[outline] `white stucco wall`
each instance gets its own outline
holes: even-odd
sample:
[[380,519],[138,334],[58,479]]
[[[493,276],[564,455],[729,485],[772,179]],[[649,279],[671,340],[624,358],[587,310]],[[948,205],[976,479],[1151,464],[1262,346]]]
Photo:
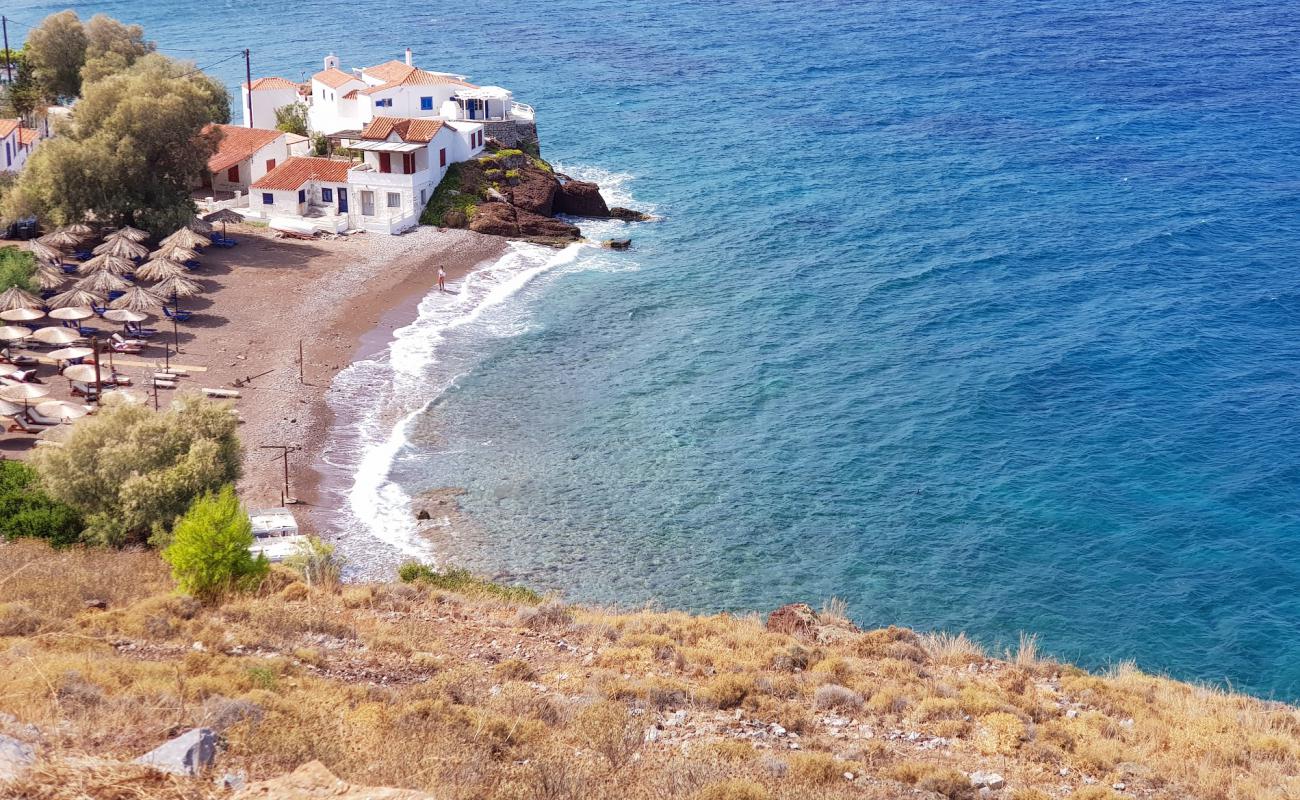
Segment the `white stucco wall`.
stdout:
[[237,191],[246,192],[249,185],[259,180],[268,172],[267,161],[274,158],[275,166],[284,163],[289,156],[285,135],[281,136],[256,151],[250,158],[239,163],[239,182],[230,182],[226,170],[212,176],[212,188],[217,191]]
[[243,127],[272,128],[276,126],[276,112],[279,108],[299,101],[298,90],[290,88],[270,89],[260,89],[252,92],[252,103],[253,119],[249,121],[249,91],[247,87],[242,88],[242,123]]

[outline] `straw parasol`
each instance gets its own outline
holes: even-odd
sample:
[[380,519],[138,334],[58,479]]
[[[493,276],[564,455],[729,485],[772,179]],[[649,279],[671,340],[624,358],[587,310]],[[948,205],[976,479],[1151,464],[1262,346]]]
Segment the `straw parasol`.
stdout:
[[10,287],[0,294],[0,310],[6,310],[18,308],[40,308],[43,304],[42,299],[15,285]]
[[80,242],[80,237],[72,233],[68,229],[64,228],[55,231],[38,238],[37,241],[60,250],[69,250],[77,246]]
[[20,413],[24,410],[23,406],[4,400],[0,400],[0,417],[12,417]]
[[58,419],[65,423],[84,417],[90,412],[86,406],[62,400],[48,400],[35,405],[36,411],[44,417]]
[[170,296],[174,299],[180,297],[191,297],[203,292],[202,286],[195,281],[184,276],[174,276],[160,282],[153,287],[153,291],[163,296]]
[[187,271],[183,264],[166,257],[156,257],[135,270],[136,279],[151,281],[161,281],[172,277],[185,275]]
[[99,294],[106,294],[118,291],[123,291],[132,285],[120,276],[107,272],[97,272],[75,282],[73,287]]
[[96,272],[108,272],[119,275],[131,272],[134,268],[134,262],[129,258],[108,254],[101,254],[92,257],[78,266],[78,272],[85,274]]
[[56,295],[49,299],[49,306],[53,308],[80,307],[94,307],[101,306],[105,301],[105,296],[79,288],[75,288]]
[[174,244],[190,248],[207,246],[212,243],[209,238],[188,228],[181,228],[173,233],[161,240],[160,244],[165,245],[169,245]]
[[128,309],[113,309],[105,312],[103,316],[106,320],[123,324],[143,322],[149,318],[149,314]]
[[114,238],[106,239],[104,243],[94,248],[93,253],[99,255],[112,255],[130,259],[143,257],[150,252],[147,247],[135,241],[121,236]]
[[96,378],[95,366],[92,364],[76,364],[64,368],[61,375],[70,381],[93,382]]
[[70,361],[93,355],[94,349],[82,346],[70,346],[49,352],[48,357],[56,361]]
[[175,261],[180,262],[198,258],[198,252],[191,247],[179,242],[163,242],[159,248],[151,253],[151,258],[164,258]]
[[77,330],[60,326],[46,326],[31,333],[30,337],[35,340],[49,345],[66,345],[83,339]]
[[49,314],[50,318],[65,321],[77,321],[87,319],[95,315],[92,308],[83,306],[79,307],[75,306],[70,306],[53,309]]
[[111,302],[110,309],[126,309],[141,312],[148,312],[154,309],[164,306],[166,302],[165,298],[153,291],[142,286],[135,285],[125,291],[124,295]]
[[[222,227],[222,236],[225,237],[227,224],[239,224],[246,221],[244,216],[228,208],[224,208],[206,215],[201,219],[206,223],[221,223]],[[209,225],[209,230],[205,231],[199,230],[200,233],[211,234],[211,225]]]
[[41,262],[37,266],[32,278],[42,290],[51,290],[56,289],[62,286],[66,280],[66,276],[61,269],[45,262]]
[[134,242],[142,242],[146,240],[150,237],[150,232],[128,226],[124,226],[105,237],[106,239],[111,238],[125,238]]
[[[213,227],[211,224],[213,215],[211,214],[201,218],[196,216],[192,218],[186,223],[186,227],[191,230],[202,235],[209,236],[213,233]],[[222,209],[222,211],[230,211],[227,209]]]
[[0,319],[9,322],[28,322],[40,319],[45,316],[44,312],[38,309],[30,308],[17,308],[0,312]]
[[50,390],[46,387],[27,383],[17,383],[0,388],[0,399],[12,402],[22,402],[25,410],[28,405],[28,401],[48,395]]
[[59,249],[54,247],[39,240],[34,240],[28,243],[31,251],[39,260],[51,262],[58,262],[62,260],[63,254]]
[[70,225],[66,226],[65,230],[82,239],[88,238],[94,235],[95,231],[91,226],[83,222],[78,222]]
[[32,330],[26,327],[11,325],[0,326],[0,341],[15,341],[27,338],[28,336],[32,335]]
[[147,400],[147,395],[143,392],[138,390],[116,389],[102,393],[101,404],[115,402],[130,405],[143,405]]

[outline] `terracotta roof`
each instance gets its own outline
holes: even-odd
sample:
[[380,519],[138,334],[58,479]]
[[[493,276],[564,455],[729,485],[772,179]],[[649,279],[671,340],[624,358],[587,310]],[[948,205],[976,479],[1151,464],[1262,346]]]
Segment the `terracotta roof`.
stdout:
[[19,127],[21,122],[17,119],[0,119],[0,138],[6,137]]
[[210,158],[207,165],[209,172],[216,173],[221,172],[251,157],[260,149],[284,135],[282,131],[254,128],[226,124],[221,125],[209,125],[205,130],[219,129],[222,133],[217,152]]
[[[282,89],[292,89],[296,90],[300,88],[298,83],[289,80],[281,77],[263,77],[252,81],[250,91]],[[246,83],[241,85],[245,87],[250,87],[250,84]]]
[[363,73],[383,82],[391,82],[402,79],[406,73],[414,68],[399,60],[391,60],[382,64],[371,67],[363,68]]
[[361,133],[358,138],[365,140],[386,140],[395,131],[402,141],[410,143],[427,143],[433,140],[445,124],[440,120],[382,117],[375,117]]
[[30,146],[40,139],[40,133],[37,129],[24,127],[19,127],[19,145]]
[[291,157],[254,183],[251,188],[267,190],[297,190],[311,180],[317,180],[336,183],[346,183],[348,170],[352,165],[350,161],[345,161],[314,157]]
[[358,89],[353,89],[341,96],[344,99],[356,99],[358,96]]
[[[381,85],[361,90],[365,94],[372,94],[399,86],[430,85],[451,85],[470,88],[480,88],[475,85],[451,76],[434,73],[408,66],[399,62],[390,62],[390,64],[399,64],[401,68],[400,73],[397,69],[385,70],[384,74],[396,76]],[[367,69],[367,74],[383,78]]]
[[332,88],[336,89],[344,85],[350,81],[355,81],[359,79],[336,68],[329,68],[313,75],[313,80],[319,81]]

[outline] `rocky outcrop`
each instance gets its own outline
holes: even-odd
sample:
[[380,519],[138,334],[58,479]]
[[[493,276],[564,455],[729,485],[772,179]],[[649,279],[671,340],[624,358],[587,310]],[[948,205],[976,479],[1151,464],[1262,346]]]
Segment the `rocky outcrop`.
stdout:
[[640,222],[651,221],[655,218],[649,214],[624,207],[617,206],[609,208],[609,217],[632,222]]
[[492,202],[480,204],[475,210],[473,218],[468,225],[469,229],[479,233],[515,238],[542,240],[547,243],[575,241],[581,238],[580,229],[566,222],[537,214],[507,203]]
[[560,185],[554,204],[556,212],[576,216],[606,218],[610,216],[610,209],[601,195],[597,184],[584,181],[570,180]]
[[540,170],[521,170],[518,184],[509,190],[509,201],[517,207],[538,215],[549,217],[555,213],[554,202],[560,186],[553,176]]
[[196,728],[176,737],[137,759],[136,763],[153,767],[172,774],[194,776],[213,763],[216,753],[216,737],[214,732],[207,728]]
[[362,787],[349,784],[336,777],[320,761],[313,761],[301,766],[292,773],[250,785],[233,796],[232,800],[334,800],[437,800],[435,795],[407,789]]

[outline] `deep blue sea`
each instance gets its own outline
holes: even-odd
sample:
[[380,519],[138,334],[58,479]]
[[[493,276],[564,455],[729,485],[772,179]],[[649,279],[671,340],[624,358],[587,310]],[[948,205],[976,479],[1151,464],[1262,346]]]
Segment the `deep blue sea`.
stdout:
[[[461,289],[460,300],[430,299],[404,341],[406,370],[435,389],[436,398],[367,469],[392,479],[380,495],[461,486],[475,530],[447,535],[444,557],[587,601],[749,611],[841,596],[859,623],[967,631],[994,648],[1036,631],[1043,650],[1097,668],[1130,659],[1143,668],[1296,701],[1300,687],[1300,17],[1284,2],[835,3],[527,0],[442,7],[360,0],[302,3],[160,1],[76,5],[142,23],[165,51],[209,64],[250,46],[256,74],[310,75],[330,49],[354,66],[390,59],[412,46],[419,64],[507,87],[538,109],[544,154],[573,176],[598,178],[620,202],[659,213],[661,223],[588,225],[593,236],[631,235],[633,251],[519,252]],[[10,2],[7,13],[29,24],[63,3]],[[212,68],[233,86],[242,78],[242,59]]]

